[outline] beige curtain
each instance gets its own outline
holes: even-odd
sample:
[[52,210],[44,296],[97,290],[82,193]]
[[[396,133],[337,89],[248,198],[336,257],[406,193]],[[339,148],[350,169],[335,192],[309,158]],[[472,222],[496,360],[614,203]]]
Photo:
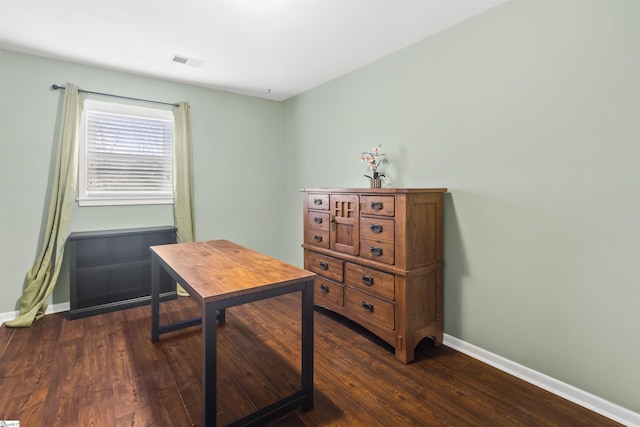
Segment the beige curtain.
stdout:
[[68,233],[71,212],[75,201],[76,195],[78,151],[78,132],[80,117],[82,109],[82,101],[77,86],[66,82],[64,99],[61,117],[60,136],[57,149],[57,157],[51,190],[51,194],[45,234],[39,258],[26,275],[26,287],[20,299],[20,308],[19,315],[16,319],[6,322],[5,326],[16,327],[30,327],[34,321],[43,316],[47,307],[45,301],[55,287],[62,263],[64,248]]
[[[173,166],[174,200],[174,223],[177,229],[177,243],[194,242],[195,234],[193,182],[191,129],[188,103],[182,102],[173,107],[174,119],[174,148]],[[188,294],[179,284],[177,288],[178,295],[187,296]]]

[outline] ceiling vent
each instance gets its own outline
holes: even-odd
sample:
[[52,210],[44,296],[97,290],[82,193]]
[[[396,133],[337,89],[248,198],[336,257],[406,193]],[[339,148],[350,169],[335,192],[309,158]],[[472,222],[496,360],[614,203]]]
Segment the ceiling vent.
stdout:
[[195,67],[201,67],[204,63],[204,61],[202,60],[197,59],[188,57],[183,55],[175,54],[174,54],[172,58],[172,61],[178,63]]

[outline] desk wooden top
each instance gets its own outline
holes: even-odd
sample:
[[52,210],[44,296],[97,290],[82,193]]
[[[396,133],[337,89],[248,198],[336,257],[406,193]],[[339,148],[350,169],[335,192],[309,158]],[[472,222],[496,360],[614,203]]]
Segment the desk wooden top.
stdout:
[[204,302],[220,300],[261,290],[280,287],[297,282],[312,280],[316,275],[310,272],[226,240],[213,240],[209,241],[152,246],[151,251],[158,256],[163,264],[179,276],[181,284],[195,297]]

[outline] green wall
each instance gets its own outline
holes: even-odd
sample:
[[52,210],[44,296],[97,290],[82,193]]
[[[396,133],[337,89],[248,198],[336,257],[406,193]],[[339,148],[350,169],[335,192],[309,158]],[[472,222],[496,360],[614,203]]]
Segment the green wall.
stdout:
[[[43,214],[49,206],[45,203],[57,140],[57,122],[63,93],[48,89],[52,83],[72,82],[84,89],[169,102],[186,101],[190,103],[193,139],[195,194],[196,238],[200,240],[226,238],[275,256],[281,256],[281,233],[279,229],[279,218],[281,206],[280,180],[282,107],[280,103],[92,67],[0,50],[0,314],[17,310],[26,272],[36,259],[39,244],[42,240]],[[76,207],[72,217],[71,231],[99,230],[173,224],[171,206],[153,206],[107,207]],[[51,302],[60,303],[69,301],[68,274],[64,268]]]
[[[282,103],[257,99],[0,50],[0,313],[15,310],[25,273],[37,255],[61,94],[47,89],[50,84],[71,81],[87,89],[169,101],[187,100],[191,105],[195,162],[197,239],[228,238],[301,266],[302,225],[300,188],[312,186],[349,187],[367,186],[358,154],[381,143],[390,160],[388,187],[449,187],[445,202],[445,333],[640,413],[640,221],[640,2],[612,1],[512,1],[374,63]],[[167,224],[172,220],[169,208],[157,207],[77,208],[72,223],[73,231]],[[68,285],[63,276],[52,301],[68,301]]]
[[445,333],[640,413],[640,40],[640,1],[560,1],[548,2],[516,1],[507,3],[375,63],[284,102],[285,136],[284,212],[295,233],[287,233],[288,259],[301,263],[302,224],[300,186],[367,186],[358,153],[381,143],[391,162],[387,184],[396,187],[449,187],[445,208]]

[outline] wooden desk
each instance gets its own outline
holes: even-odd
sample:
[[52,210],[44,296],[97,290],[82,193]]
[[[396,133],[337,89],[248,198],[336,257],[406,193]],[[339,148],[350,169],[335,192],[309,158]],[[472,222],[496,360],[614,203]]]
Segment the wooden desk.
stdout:
[[[202,324],[203,368],[203,418],[202,425],[208,427],[216,425],[216,383],[217,379],[216,364],[216,325],[224,323],[226,308],[297,291],[302,291],[302,333],[301,390],[232,424],[237,425],[261,425],[301,406],[307,411],[313,408],[313,315],[314,301],[313,282],[315,274],[225,240],[210,241],[156,246],[151,247],[152,288],[151,292],[152,320],[152,342],[158,341],[160,334],[196,325]],[[161,268],[165,270],[197,300],[202,304],[202,317],[163,325],[159,325],[159,289]]]

